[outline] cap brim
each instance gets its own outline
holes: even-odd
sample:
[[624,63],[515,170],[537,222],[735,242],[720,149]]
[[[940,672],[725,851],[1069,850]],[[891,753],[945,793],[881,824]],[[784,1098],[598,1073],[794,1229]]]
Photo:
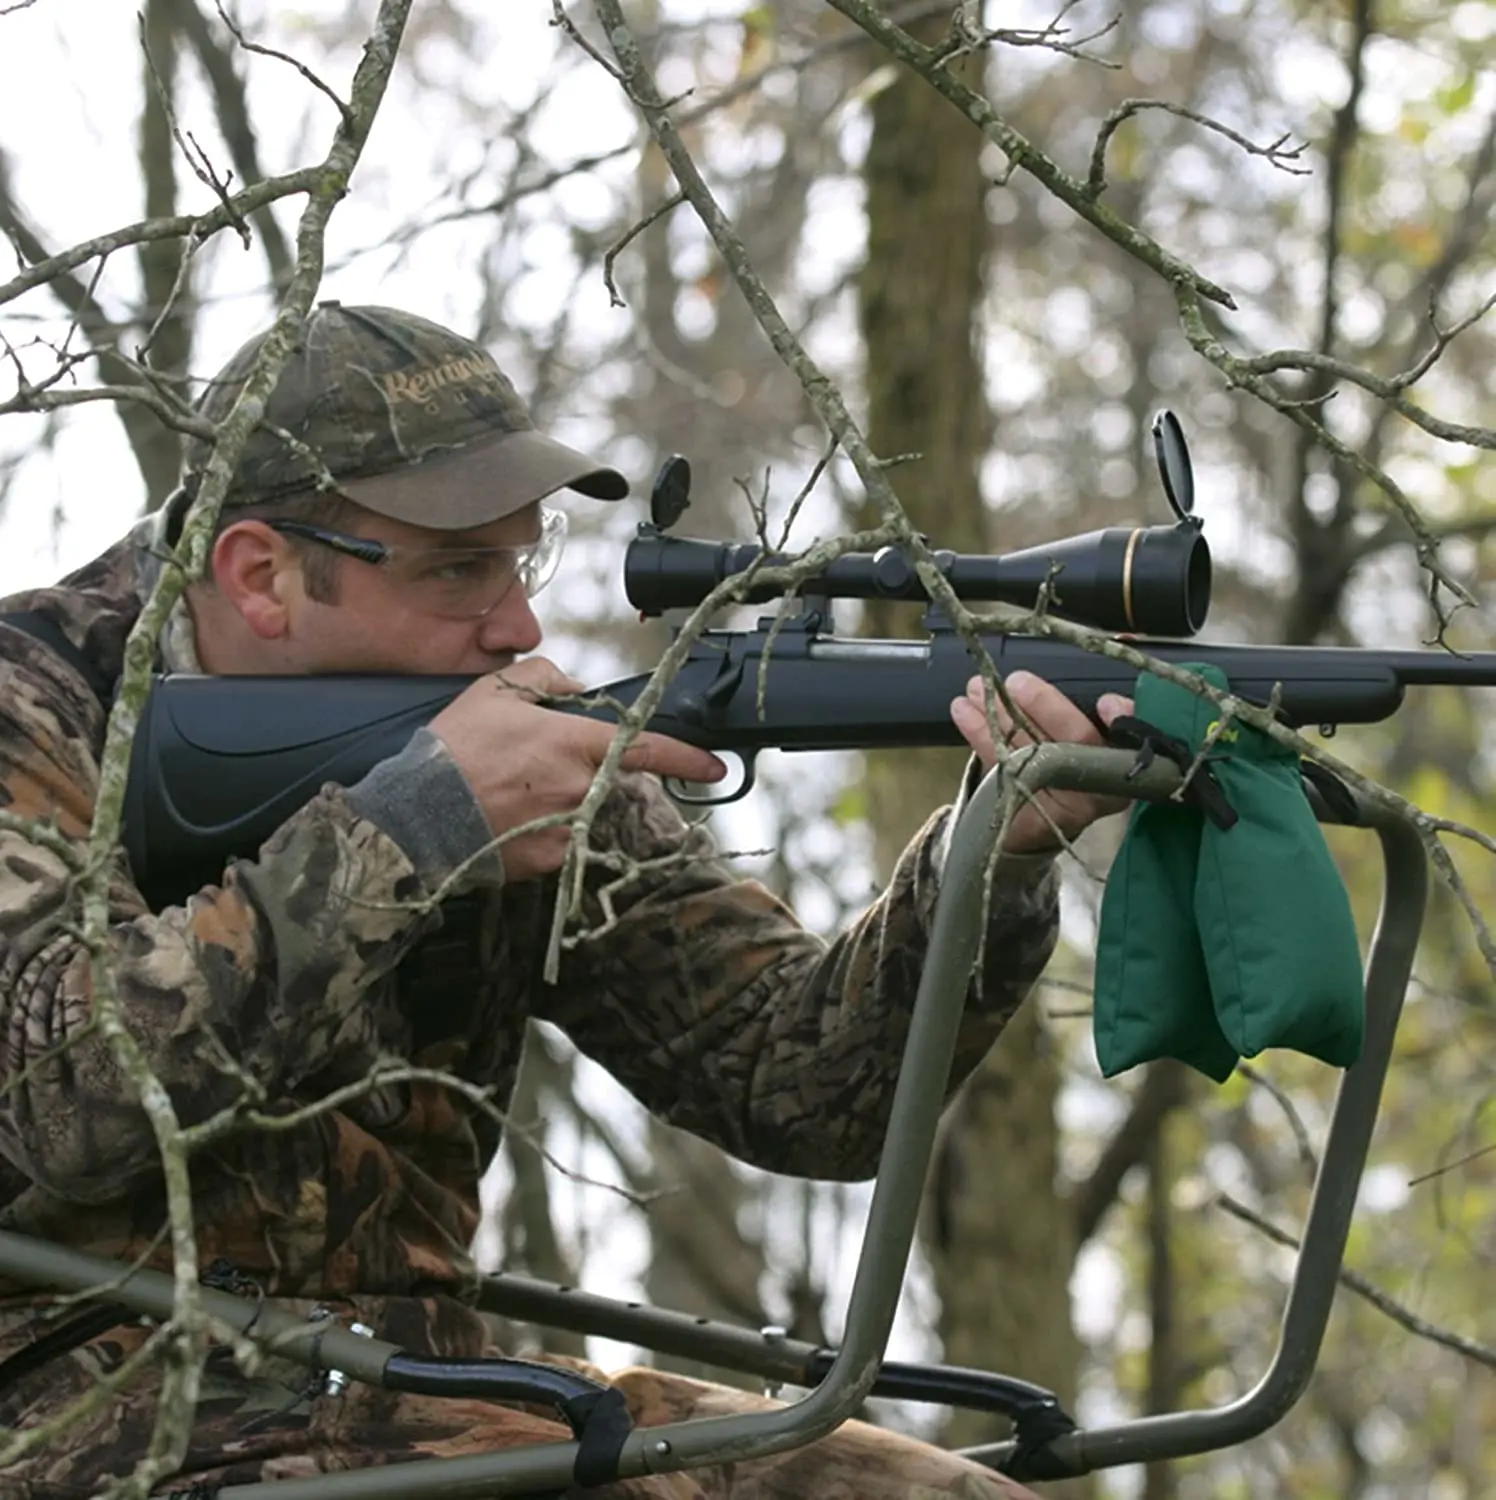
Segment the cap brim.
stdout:
[[340,489],[351,499],[373,511],[413,525],[440,530],[469,529],[497,521],[568,487],[595,499],[617,501],[628,495],[628,482],[621,473],[537,431],[527,430],[503,434],[387,473],[341,482]]

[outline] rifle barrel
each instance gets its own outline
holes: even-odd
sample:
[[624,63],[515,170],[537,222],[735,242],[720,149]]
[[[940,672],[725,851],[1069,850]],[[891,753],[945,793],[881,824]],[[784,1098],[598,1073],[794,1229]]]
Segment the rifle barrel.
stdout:
[[1496,686],[1496,652],[1474,652],[1462,653],[1447,649],[1397,651],[1377,654],[1386,659],[1397,677],[1405,686],[1452,685],[1477,686]]

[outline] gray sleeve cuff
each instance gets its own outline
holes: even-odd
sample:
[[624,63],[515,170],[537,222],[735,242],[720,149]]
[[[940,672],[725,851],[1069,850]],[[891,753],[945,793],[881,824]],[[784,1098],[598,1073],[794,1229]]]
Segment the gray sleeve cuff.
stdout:
[[443,741],[423,726],[400,753],[381,762],[347,792],[356,812],[380,828],[407,854],[428,891],[441,886],[461,865],[474,861],[462,876],[459,890],[480,884],[492,886],[502,882],[502,863],[498,849],[482,859],[473,859],[495,838],[475,796]]

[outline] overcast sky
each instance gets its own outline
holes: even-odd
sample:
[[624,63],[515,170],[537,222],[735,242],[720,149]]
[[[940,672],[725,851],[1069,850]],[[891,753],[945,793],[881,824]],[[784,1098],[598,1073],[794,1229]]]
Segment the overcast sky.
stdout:
[[[59,248],[144,217],[133,149],[141,96],[136,7],[113,0],[39,0],[29,9],[0,17],[0,142],[14,170],[14,192],[52,246]],[[432,198],[442,177],[478,165],[480,146],[455,105],[425,92],[419,117],[405,107],[412,85],[399,69],[349,195],[332,216],[323,296],[404,306],[459,327],[472,319],[475,284],[453,270],[480,231],[459,228],[428,235],[404,258],[385,252],[358,254]],[[143,492],[117,419],[102,407],[71,411],[55,462],[27,464],[0,524],[0,595],[47,580],[93,556],[137,515]],[[557,41],[546,0],[501,6],[502,18],[479,22],[478,46],[461,58],[440,43],[422,50],[423,67],[436,79],[461,73],[464,94],[521,106],[544,86]],[[320,159],[332,135],[332,108],[286,65],[258,56],[247,69],[264,166],[273,173]],[[212,251],[208,309],[194,363],[200,374],[213,370],[272,313],[261,289],[264,261],[225,234]],[[537,141],[562,158],[629,130],[615,88],[591,68],[577,71],[553,88],[538,119]],[[356,58],[351,48],[329,59],[315,36],[297,35],[294,16],[338,17],[351,8],[334,0],[307,0],[295,12],[277,11],[278,31],[257,20],[267,7],[252,1],[237,7],[250,36],[277,43],[317,68],[335,88],[345,92]],[[41,332],[57,336],[66,326],[53,299],[40,290],[0,309],[0,330],[17,346]],[[181,124],[206,143],[215,141],[212,111],[188,72]],[[557,192],[570,216],[608,212],[607,194],[582,179]],[[0,418],[0,457],[37,442],[40,418]],[[189,179],[180,188],[185,211],[212,205],[209,190]],[[114,287],[133,288],[132,251],[124,251]],[[538,277],[532,296],[538,316],[557,292]],[[281,226],[290,234],[303,200],[288,199],[280,211]],[[33,377],[49,367],[45,350],[24,355]],[[607,315],[607,295],[599,284],[594,293],[598,315]],[[356,12],[369,19],[377,7],[362,0]],[[12,259],[0,250],[1,280]]]

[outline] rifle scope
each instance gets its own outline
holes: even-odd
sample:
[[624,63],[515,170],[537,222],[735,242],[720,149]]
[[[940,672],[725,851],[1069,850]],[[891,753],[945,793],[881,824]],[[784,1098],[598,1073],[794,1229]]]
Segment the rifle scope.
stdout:
[[[1051,580],[1050,613],[1106,631],[1172,636],[1192,636],[1204,624],[1210,601],[1212,574],[1209,548],[1197,523],[1183,521],[1175,525],[1109,528],[1003,555],[934,552],[935,560],[958,596],[966,601],[997,601],[1021,607],[1033,607],[1046,580]],[[673,537],[646,523],[628,547],[623,570],[628,601],[645,616],[656,616],[671,608],[693,608],[720,582],[757,564],[764,552],[757,545]],[[801,587],[802,593],[830,597],[926,601],[928,596],[907,553],[887,546],[874,553],[846,553]],[[761,603],[783,595],[783,585],[749,583],[742,602]],[[790,561],[784,554],[769,553],[763,566],[783,565]]]

